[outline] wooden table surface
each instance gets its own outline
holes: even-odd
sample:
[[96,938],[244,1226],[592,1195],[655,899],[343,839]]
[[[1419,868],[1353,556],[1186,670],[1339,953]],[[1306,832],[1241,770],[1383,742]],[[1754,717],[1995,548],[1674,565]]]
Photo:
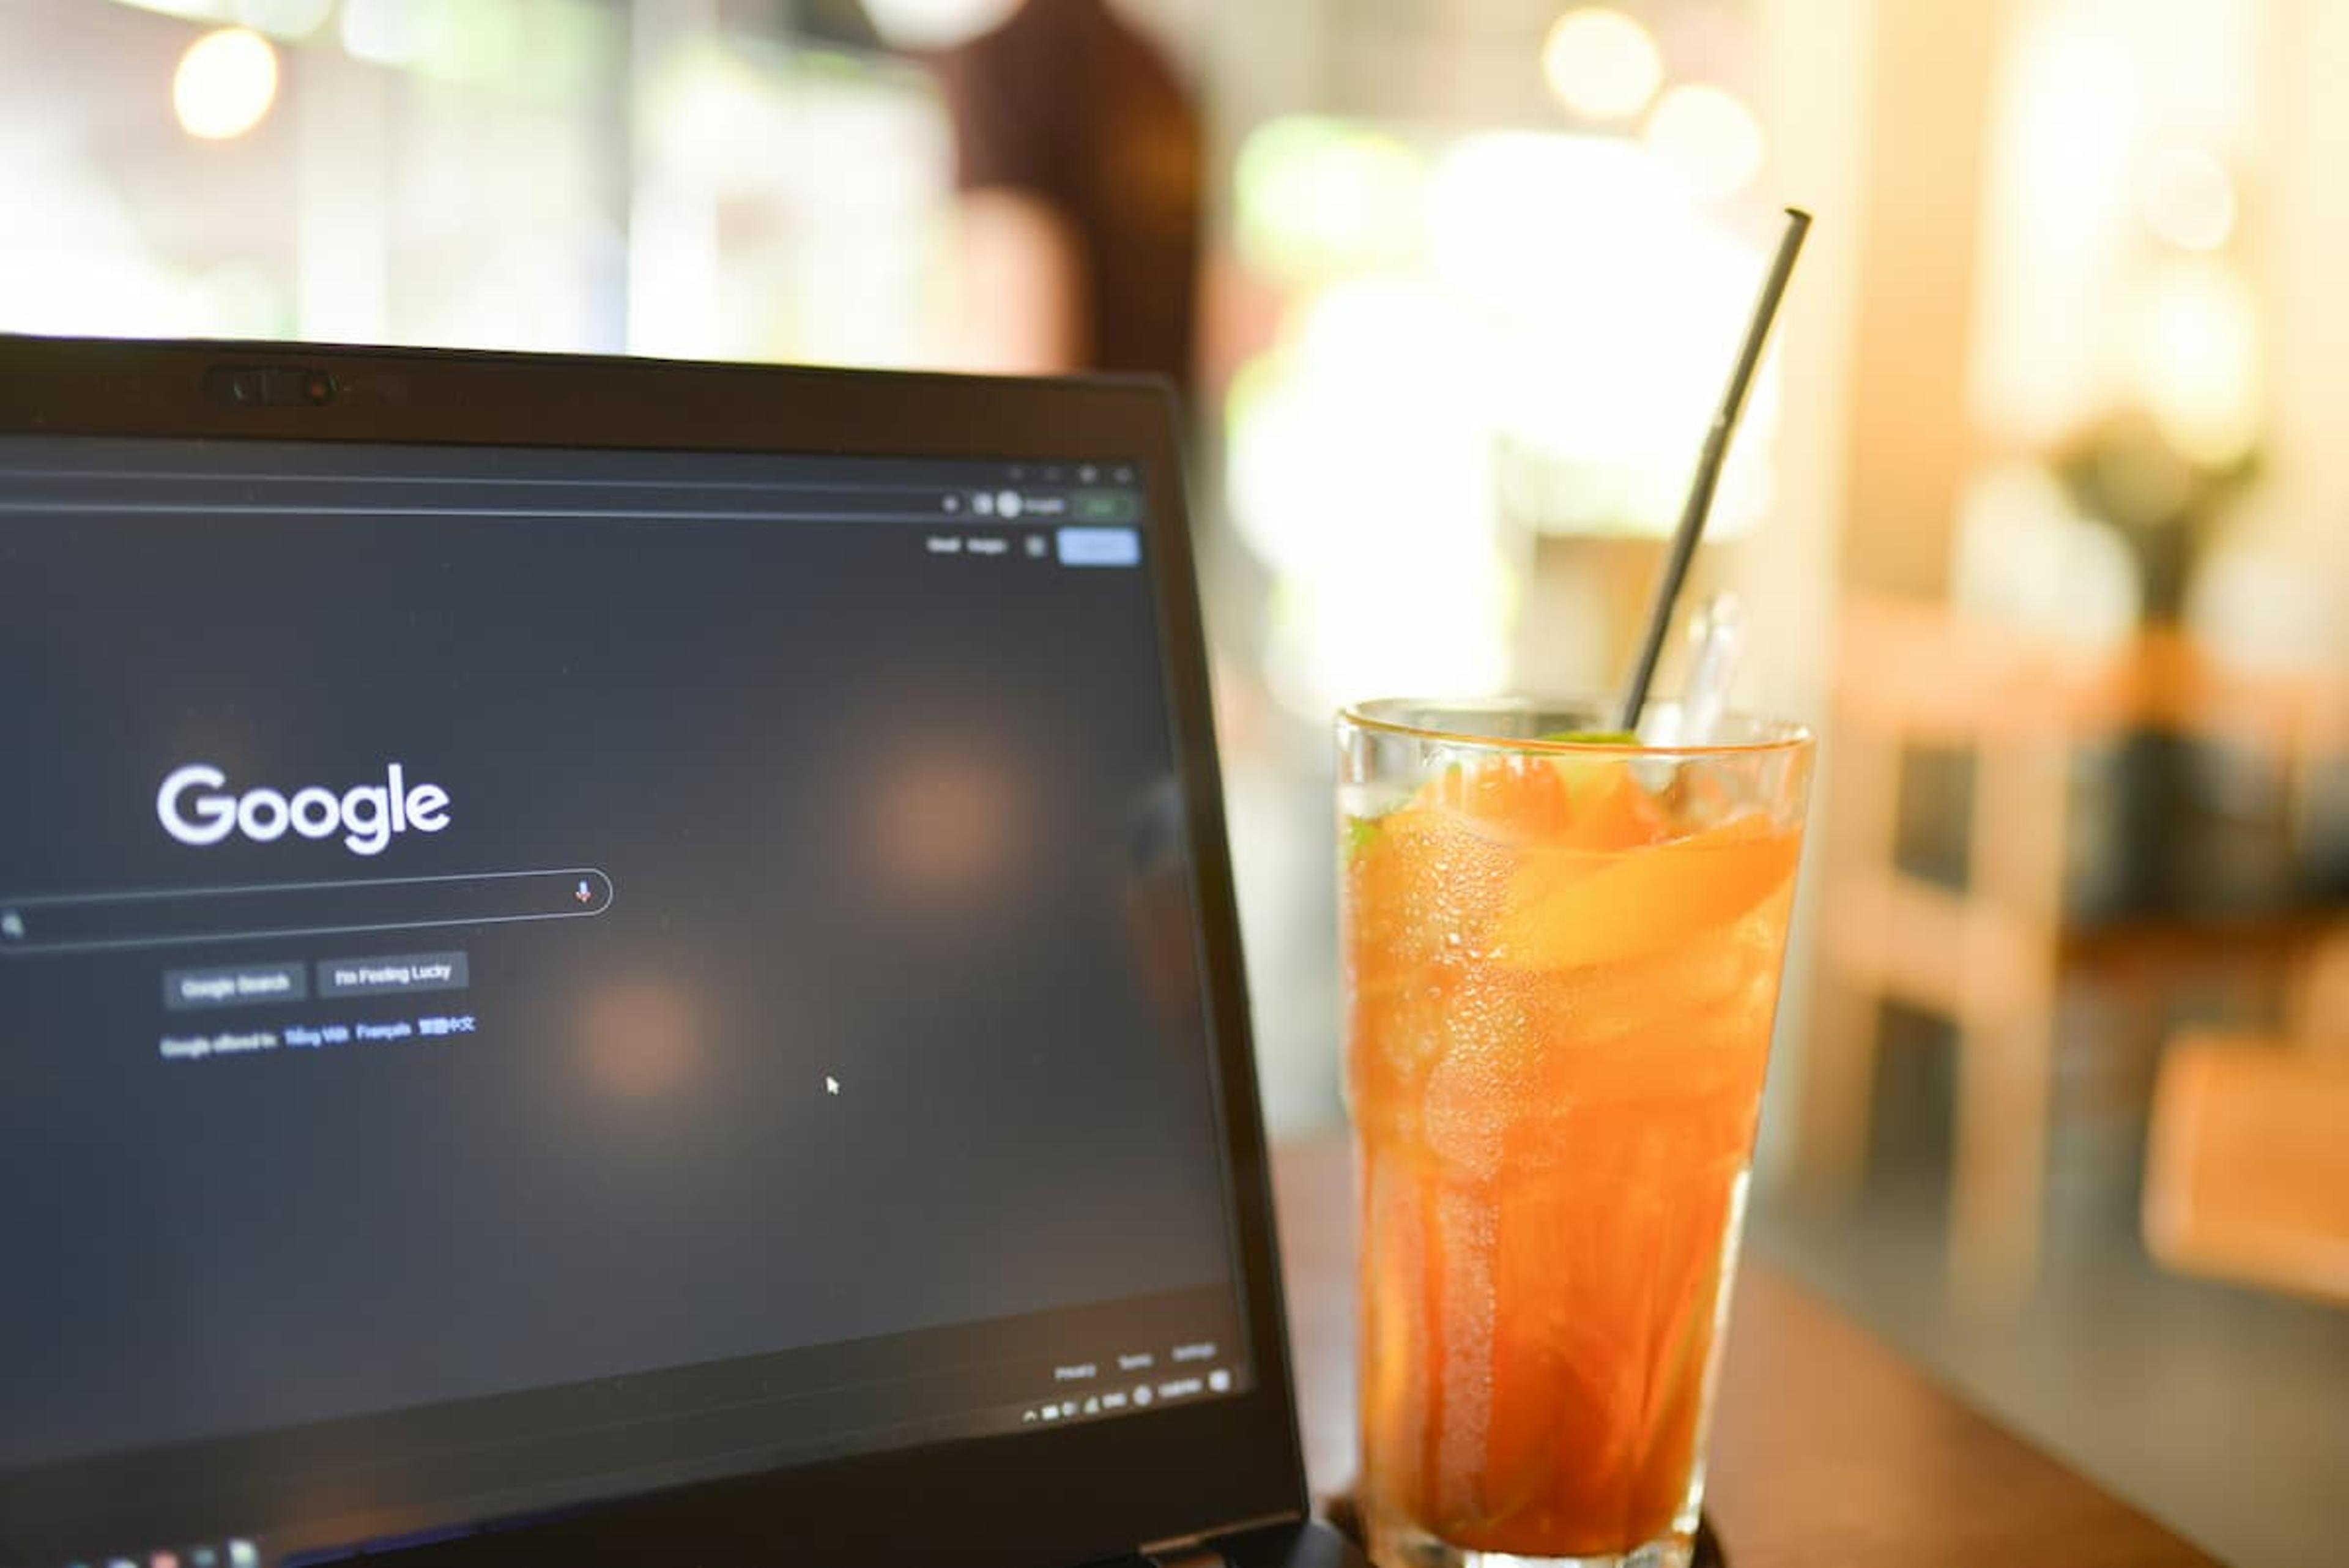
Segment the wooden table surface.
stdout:
[[[1985,1417],[1770,1266],[1748,1258],[1741,1268],[1711,1455],[1707,1508],[1733,1568],[1982,1568],[1986,1564],[2044,1563],[2072,1568],[2204,1568],[2216,1561]],[[1327,1137],[1275,1149],[1276,1195],[1309,1471],[1317,1495],[1342,1490],[1354,1469],[1350,1168],[1342,1140]]]

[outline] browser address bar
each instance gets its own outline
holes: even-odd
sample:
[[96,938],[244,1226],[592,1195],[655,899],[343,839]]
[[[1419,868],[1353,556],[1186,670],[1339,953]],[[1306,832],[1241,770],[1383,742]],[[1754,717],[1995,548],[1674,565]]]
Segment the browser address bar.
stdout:
[[204,942],[587,918],[605,913],[614,899],[613,883],[595,867],[412,877],[285,883],[0,898],[0,958]]

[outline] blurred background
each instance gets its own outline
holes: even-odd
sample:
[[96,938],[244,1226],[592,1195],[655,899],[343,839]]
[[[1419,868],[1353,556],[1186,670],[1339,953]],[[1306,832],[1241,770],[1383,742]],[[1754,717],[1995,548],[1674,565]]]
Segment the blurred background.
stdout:
[[1820,218],[1725,483],[1692,596],[1732,588],[1747,608],[1742,701],[1816,722],[1825,760],[1762,1150],[1754,1242],[2024,1432],[2234,1563],[2328,1563],[2349,1461],[2349,449],[2348,6],[2314,0],[5,0],[0,6],[0,330],[295,337],[903,366],[1154,369],[1184,388],[1263,1076],[1277,1134],[1339,1125],[1330,710],[1371,693],[1612,690],[1765,252],[1790,200]]

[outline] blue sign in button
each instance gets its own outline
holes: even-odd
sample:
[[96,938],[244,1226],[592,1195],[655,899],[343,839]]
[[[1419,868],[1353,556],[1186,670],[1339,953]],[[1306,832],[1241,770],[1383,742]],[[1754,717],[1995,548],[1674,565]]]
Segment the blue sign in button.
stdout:
[[1064,527],[1057,531],[1057,552],[1060,564],[1071,566],[1132,567],[1141,564],[1141,536],[1136,529],[1115,527]]

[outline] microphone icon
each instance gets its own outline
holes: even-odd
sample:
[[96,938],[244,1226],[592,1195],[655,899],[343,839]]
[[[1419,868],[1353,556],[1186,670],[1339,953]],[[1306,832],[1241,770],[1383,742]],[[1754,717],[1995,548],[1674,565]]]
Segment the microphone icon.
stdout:
[[584,906],[592,903],[594,897],[593,890],[588,880],[583,878],[578,881],[574,895],[575,901]]

